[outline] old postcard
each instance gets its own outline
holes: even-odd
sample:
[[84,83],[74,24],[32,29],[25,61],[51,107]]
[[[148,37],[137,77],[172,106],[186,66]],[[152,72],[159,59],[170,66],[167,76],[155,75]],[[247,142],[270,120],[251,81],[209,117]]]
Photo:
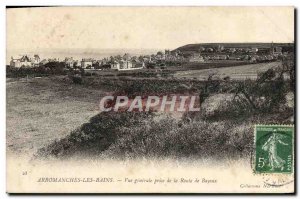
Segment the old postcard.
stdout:
[[294,126],[295,106],[295,60],[294,31],[295,12],[294,7],[95,7],[23,7],[6,9],[7,25],[6,70],[6,97],[7,193],[249,193],[295,193],[295,130]]

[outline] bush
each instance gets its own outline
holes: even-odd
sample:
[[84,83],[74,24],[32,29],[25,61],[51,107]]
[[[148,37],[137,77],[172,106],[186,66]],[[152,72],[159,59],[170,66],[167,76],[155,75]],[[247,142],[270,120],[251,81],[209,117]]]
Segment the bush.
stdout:
[[83,81],[81,76],[76,76],[76,75],[72,77],[72,80],[74,84],[82,84],[82,80]]
[[202,121],[195,121],[191,123],[184,123],[180,125],[176,120],[169,118],[165,118],[160,121],[152,122],[142,126],[136,126],[128,128],[120,128],[120,132],[117,141],[112,145],[103,153],[103,157],[111,158],[115,157],[123,159],[134,159],[143,157],[148,158],[165,158],[167,157],[176,159],[185,158],[193,159],[206,158],[233,158],[247,156],[251,152],[253,140],[251,128],[247,127],[233,128],[233,123],[209,123]]
[[125,112],[121,113],[110,112],[99,114],[91,119],[89,123],[84,124],[65,138],[54,142],[38,151],[38,157],[47,157],[66,158],[80,155],[85,156],[101,156],[102,158],[117,159],[155,158],[176,158],[174,159],[187,158],[195,159],[202,158],[235,158],[248,156],[252,148],[253,139],[252,126],[251,124],[238,125],[232,122],[227,122],[211,123],[203,121],[196,121],[190,122],[178,121],[169,117],[157,119],[153,119],[152,114],[142,113]]
[[32,67],[34,68],[29,67],[25,67],[23,66],[19,68],[11,67],[7,67],[6,76],[9,77],[14,77],[14,78],[30,76],[29,77],[39,76],[58,75],[66,75],[67,73],[63,62],[49,62],[48,64],[42,65],[38,67]]
[[[205,86],[200,95],[201,103],[201,110],[200,114],[188,113],[184,116],[187,118],[217,121],[224,121],[233,120],[242,121],[255,115],[259,115],[280,114],[284,116],[291,114],[291,110],[286,102],[287,98],[287,93],[290,92],[289,82],[284,80],[282,75],[280,75],[275,69],[269,69],[268,71],[259,74],[257,80],[253,81],[248,79],[243,81],[232,82],[230,85],[225,82],[220,82],[215,88],[210,88],[213,84],[212,80],[208,81]],[[284,121],[285,118],[277,117],[278,121]],[[221,87],[221,89],[216,89],[217,87]]]
[[113,143],[115,142],[119,127],[126,127],[140,124],[149,117],[151,117],[150,113],[119,112],[118,112],[103,112],[91,118],[89,123],[85,123],[79,128],[71,132],[71,134],[64,138],[58,141],[52,143],[45,147],[38,150],[37,155],[39,157],[56,157],[60,158],[69,157],[75,155],[99,155],[105,150]]
[[285,104],[286,96],[288,89],[284,80],[282,76],[278,76],[273,69],[270,69],[264,73],[258,75],[257,81],[246,80],[242,82],[239,82],[236,88],[235,101],[236,103],[240,104],[240,107],[244,107],[245,109],[249,109],[249,111],[258,112],[272,112],[280,110],[280,106]]

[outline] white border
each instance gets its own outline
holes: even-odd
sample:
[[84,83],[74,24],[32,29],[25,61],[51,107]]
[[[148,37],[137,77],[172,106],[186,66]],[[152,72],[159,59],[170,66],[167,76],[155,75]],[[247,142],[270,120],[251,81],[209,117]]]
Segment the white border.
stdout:
[[[274,1],[251,0],[247,1],[235,0],[224,0],[220,1],[214,0],[181,0],[132,0],[128,1],[120,0],[103,0],[99,1],[93,0],[26,0],[2,0],[0,3],[0,42],[1,46],[0,51],[0,60],[1,64],[0,75],[0,91],[1,95],[0,100],[0,118],[1,122],[0,129],[1,127],[0,150],[0,163],[1,167],[0,174],[0,198],[8,198],[13,196],[9,196],[5,193],[6,189],[6,177],[5,154],[5,135],[6,105],[5,68],[6,61],[5,60],[5,53],[6,45],[5,41],[6,35],[5,20],[5,6],[31,6],[35,5],[46,6],[52,5],[53,6],[59,6],[63,5],[72,6],[119,6],[117,5],[124,6],[294,6],[299,9],[300,5],[299,0],[286,0],[282,1],[278,0]],[[50,196],[30,196],[28,195],[21,198],[45,198]],[[295,134],[298,132],[299,121],[299,117],[297,117],[297,128]],[[297,150],[297,156],[296,158],[298,164],[299,162],[299,150]],[[299,79],[297,82],[297,89],[296,93],[299,93]],[[297,100],[297,113],[299,110],[299,97]],[[53,196],[56,198],[64,198],[67,196]],[[76,198],[84,198],[88,196],[76,196]],[[297,77],[299,77],[299,67],[297,70]],[[299,52],[297,48],[297,57],[299,57]],[[113,198],[118,198],[122,196],[113,196]],[[296,190],[299,190],[299,181]],[[299,27],[299,19],[297,22],[297,27]],[[296,176],[299,177],[299,169]],[[297,139],[299,139],[299,135],[297,135]],[[104,198],[108,196],[100,196]],[[160,196],[157,198],[161,198],[164,196]],[[225,197],[231,198],[231,196],[227,196]],[[262,196],[254,196],[258,198]],[[296,36],[298,39],[298,34]]]
[[215,0],[201,0],[203,1],[195,0],[187,0],[183,1],[177,0],[153,0],[149,1],[143,0],[126,0],[128,1],[120,0],[99,0],[101,1],[93,0],[71,0],[73,1],[65,0],[26,0],[28,1],[20,0],[6,0],[6,5],[80,5],[78,6],[85,5],[121,5],[126,6],[130,5],[137,6],[141,5],[144,6],[151,6],[149,5],[158,6],[198,6],[280,6],[295,5],[297,1],[293,0],[289,0],[281,1],[280,0],[274,1],[266,1],[256,0],[248,1],[226,0],[219,1]]

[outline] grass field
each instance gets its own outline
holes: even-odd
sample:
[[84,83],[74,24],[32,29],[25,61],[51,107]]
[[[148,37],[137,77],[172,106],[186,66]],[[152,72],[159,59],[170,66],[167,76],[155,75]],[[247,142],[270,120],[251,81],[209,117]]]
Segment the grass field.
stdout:
[[19,153],[33,153],[37,149],[50,143],[54,140],[64,137],[70,133],[70,131],[87,121],[91,117],[97,113],[99,99],[105,94],[100,90],[87,89],[79,85],[75,85],[61,77],[46,77],[44,78],[25,80],[7,79],[7,110],[6,114],[7,136],[7,146],[8,152],[13,151]]

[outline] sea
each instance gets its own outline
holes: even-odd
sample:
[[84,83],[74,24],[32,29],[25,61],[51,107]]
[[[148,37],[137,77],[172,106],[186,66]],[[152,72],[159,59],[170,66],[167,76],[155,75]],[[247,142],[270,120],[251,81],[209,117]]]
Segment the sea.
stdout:
[[7,49],[6,54],[6,64],[9,65],[11,58],[11,57],[16,58],[17,58],[23,55],[29,55],[27,56],[32,57],[36,54],[38,54],[41,60],[46,59],[51,59],[56,58],[62,61],[67,57],[73,57],[74,60],[78,60],[79,61],[83,58],[92,58],[96,60],[99,60],[107,57],[119,55],[123,55],[126,53],[132,56],[148,55],[155,54],[159,51],[162,51],[162,49],[37,49],[33,50],[23,49]]

